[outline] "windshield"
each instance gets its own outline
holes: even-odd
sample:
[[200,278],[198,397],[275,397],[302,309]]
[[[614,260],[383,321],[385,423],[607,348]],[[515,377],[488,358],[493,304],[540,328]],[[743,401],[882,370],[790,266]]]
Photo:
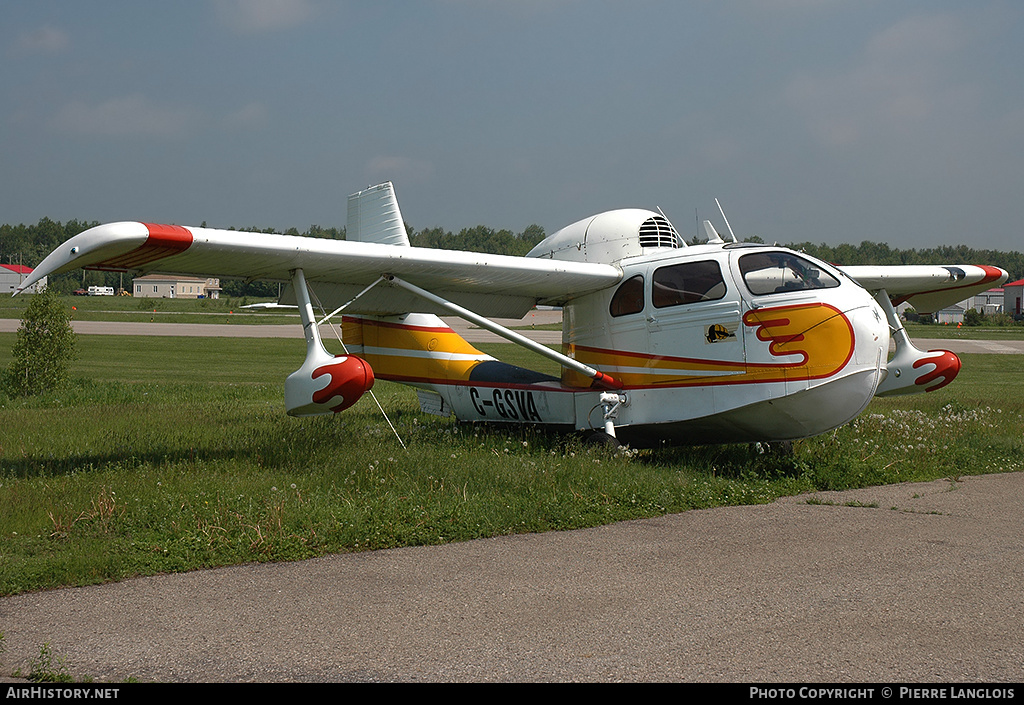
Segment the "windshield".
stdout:
[[740,258],[739,265],[745,284],[753,295],[763,295],[784,292],[830,288],[839,286],[839,281],[829,273],[822,271],[820,267],[806,259],[788,252],[760,252],[744,255]]

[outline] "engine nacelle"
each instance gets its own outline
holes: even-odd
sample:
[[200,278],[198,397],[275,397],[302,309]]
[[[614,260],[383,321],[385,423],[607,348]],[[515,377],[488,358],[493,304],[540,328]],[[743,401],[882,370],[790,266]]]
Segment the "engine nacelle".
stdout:
[[567,261],[609,263],[615,263],[627,257],[639,256],[667,248],[677,248],[685,244],[669,221],[661,214],[639,209],[620,209],[599,214],[572,224],[552,234],[532,249],[527,256]]
[[347,355],[333,356],[323,350],[323,354],[309,355],[300,369],[293,373],[286,379],[285,388],[286,411],[289,415],[300,417],[337,413],[352,406],[363,394],[373,388],[374,376],[369,363],[355,356]]

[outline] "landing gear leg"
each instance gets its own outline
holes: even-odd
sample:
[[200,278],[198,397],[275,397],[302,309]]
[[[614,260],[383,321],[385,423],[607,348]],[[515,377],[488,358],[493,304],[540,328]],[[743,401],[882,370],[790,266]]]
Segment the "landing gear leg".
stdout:
[[602,410],[603,430],[593,428],[583,433],[583,441],[588,445],[604,447],[613,449],[617,449],[622,446],[616,436],[615,422],[620,408],[628,404],[628,399],[626,395],[618,392],[602,392],[599,399]]
[[600,396],[600,401],[603,410],[604,428],[604,433],[613,438],[616,436],[614,422],[617,417],[618,409],[627,403],[627,397],[623,394],[612,392],[603,392]]

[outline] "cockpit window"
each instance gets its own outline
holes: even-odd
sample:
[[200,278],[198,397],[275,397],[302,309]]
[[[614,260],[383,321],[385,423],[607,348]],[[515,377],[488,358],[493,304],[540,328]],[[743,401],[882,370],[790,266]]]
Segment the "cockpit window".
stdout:
[[810,261],[790,253],[782,252],[762,252],[743,255],[739,261],[739,266],[747,287],[753,295],[763,295],[784,292],[831,288],[839,286],[839,280]]
[[727,289],[718,262],[712,261],[686,263],[662,267],[656,270],[653,277],[652,301],[655,307],[662,308],[666,307],[720,299],[726,295]]
[[639,312],[644,309],[644,279],[642,275],[636,275],[622,283],[613,296],[610,305],[610,316],[616,317]]

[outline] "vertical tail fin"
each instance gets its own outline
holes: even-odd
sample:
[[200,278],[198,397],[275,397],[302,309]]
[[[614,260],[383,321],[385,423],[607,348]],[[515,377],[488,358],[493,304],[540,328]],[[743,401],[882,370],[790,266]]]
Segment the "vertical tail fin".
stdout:
[[346,230],[346,240],[356,241],[403,246],[411,246],[391,181],[387,182],[348,196],[348,210]]

